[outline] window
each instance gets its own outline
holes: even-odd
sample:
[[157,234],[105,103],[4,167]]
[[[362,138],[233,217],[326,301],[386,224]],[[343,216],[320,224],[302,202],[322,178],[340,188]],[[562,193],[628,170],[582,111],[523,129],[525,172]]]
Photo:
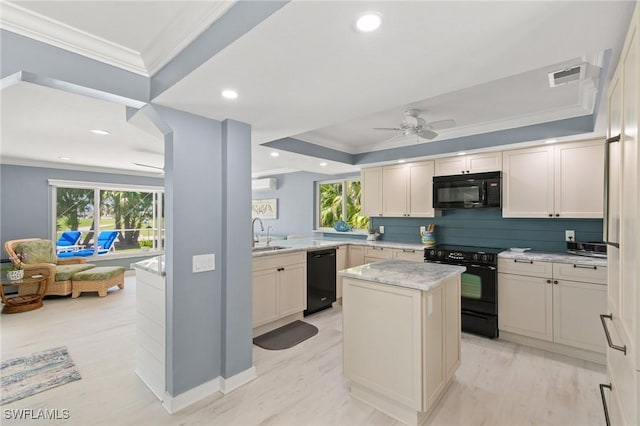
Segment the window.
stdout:
[[64,251],[73,251],[96,248],[94,244],[101,231],[117,231],[117,237],[111,247],[99,247],[92,255],[133,254],[149,251],[161,251],[164,246],[164,216],[163,212],[164,196],[164,188],[150,187],[139,187],[128,185],[116,185],[76,182],[49,181],[52,188],[54,228],[52,233],[56,241],[64,231],[78,231],[82,233],[77,245]]
[[355,229],[368,229],[369,223],[369,218],[360,214],[361,210],[361,184],[359,179],[350,179],[346,180],[318,182],[317,186],[318,202],[318,228],[333,228],[336,222],[342,220]]

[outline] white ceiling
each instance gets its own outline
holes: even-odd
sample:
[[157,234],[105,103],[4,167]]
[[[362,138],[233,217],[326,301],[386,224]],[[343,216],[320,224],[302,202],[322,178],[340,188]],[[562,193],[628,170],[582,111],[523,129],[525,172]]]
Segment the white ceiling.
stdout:
[[[156,98],[154,102],[220,120],[230,118],[252,124],[254,176],[298,169],[337,174],[353,167],[332,163],[320,168],[318,159],[282,152],[279,158],[269,157],[270,150],[258,144],[289,136],[352,153],[416,143],[412,137],[386,142],[393,134],[370,130],[374,127],[397,127],[406,108],[420,108],[427,121],[454,118],[458,126],[441,132],[437,140],[584,115],[593,111],[594,88],[576,84],[550,89],[546,81],[547,73],[580,60],[602,66],[602,52],[611,48],[616,62],[634,1],[499,2],[305,1],[293,0]],[[177,17],[203,15],[203,4],[226,2],[26,2],[18,5],[134,51],[143,51],[158,40],[171,23],[172,12]],[[365,10],[376,10],[383,15],[382,27],[376,33],[362,34],[352,29],[355,18]],[[220,89],[228,87],[238,90],[240,97],[232,102],[220,97]],[[175,31],[164,55],[188,39]],[[128,158],[138,158],[138,151],[125,151]],[[1,153],[4,157],[4,145],[15,143],[5,139]],[[3,109],[14,107],[3,100]],[[31,103],[32,110],[41,108],[39,104]],[[142,158],[134,162],[153,162]]]

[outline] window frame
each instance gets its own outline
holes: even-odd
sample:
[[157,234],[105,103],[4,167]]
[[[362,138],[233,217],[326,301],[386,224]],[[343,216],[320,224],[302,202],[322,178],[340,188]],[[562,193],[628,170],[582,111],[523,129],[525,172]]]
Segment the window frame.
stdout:
[[[342,216],[339,220],[347,221],[347,186],[349,182],[357,181],[361,183],[361,178],[358,174],[358,176],[347,177],[339,179],[334,179],[318,181],[315,182],[315,206],[314,210],[315,220],[315,229],[320,232],[333,233],[338,232],[332,227],[320,227],[320,210],[321,202],[320,198],[321,194],[320,190],[320,186],[326,184],[334,184],[338,183],[342,184],[342,192],[343,196],[342,203]],[[350,233],[361,234],[368,234],[368,229],[358,229],[354,228]],[[345,232],[340,232],[341,234],[345,234]],[[362,200],[359,201],[362,205]]]
[[[108,253],[98,256],[97,252],[87,258],[93,261],[101,259],[114,259],[147,256],[156,256],[164,253],[163,236],[166,236],[165,222],[165,218],[158,215],[158,212],[162,212],[164,208],[163,202],[164,190],[163,186],[142,185],[122,184],[86,181],[72,181],[68,180],[48,179],[50,202],[49,216],[50,222],[50,237],[52,241],[57,241],[57,188],[85,189],[94,191],[94,215],[96,210],[95,206],[100,206],[100,191],[112,191],[143,192],[152,193],[153,200],[152,227],[157,228],[153,224],[158,223],[158,233],[160,245],[148,251],[143,250],[123,253]],[[100,219],[99,216],[95,224],[96,228],[91,231],[98,236]]]

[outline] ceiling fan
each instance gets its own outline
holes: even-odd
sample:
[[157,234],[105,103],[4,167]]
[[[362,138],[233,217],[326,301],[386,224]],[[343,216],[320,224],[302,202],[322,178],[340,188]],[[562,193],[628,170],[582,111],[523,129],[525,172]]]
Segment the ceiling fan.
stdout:
[[455,126],[455,120],[449,119],[441,120],[427,123],[423,118],[419,116],[420,111],[415,109],[409,109],[404,112],[404,118],[399,127],[389,128],[374,128],[374,130],[389,130],[401,132],[400,136],[404,136],[415,135],[419,138],[430,140],[438,136],[437,130],[445,129]]

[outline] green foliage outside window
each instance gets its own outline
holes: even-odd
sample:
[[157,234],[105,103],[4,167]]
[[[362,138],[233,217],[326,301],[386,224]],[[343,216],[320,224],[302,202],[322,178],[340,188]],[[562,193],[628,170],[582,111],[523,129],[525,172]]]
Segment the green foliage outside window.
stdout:
[[337,221],[344,220],[347,224],[355,229],[368,229],[369,223],[369,218],[360,214],[361,210],[361,183],[357,180],[350,180],[341,182],[319,183],[319,227],[332,228]]

